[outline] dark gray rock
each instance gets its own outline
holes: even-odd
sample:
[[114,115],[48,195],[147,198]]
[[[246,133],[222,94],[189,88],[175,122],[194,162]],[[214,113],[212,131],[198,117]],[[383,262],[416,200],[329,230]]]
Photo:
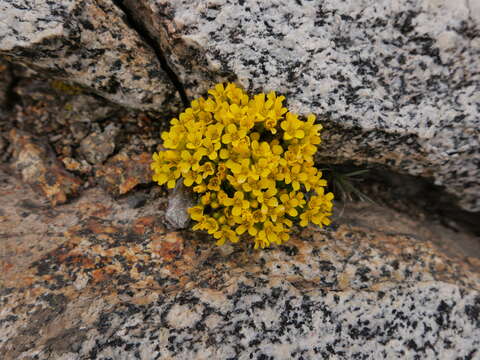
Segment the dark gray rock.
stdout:
[[127,198],[127,205],[133,209],[141,208],[142,207],[146,204],[147,200],[147,196],[145,194],[141,193],[138,193],[131,195]]
[[11,65],[7,62],[0,58],[0,119],[5,111],[6,111],[9,106],[8,102],[9,100],[9,91],[11,86],[12,80],[12,76],[10,67]]

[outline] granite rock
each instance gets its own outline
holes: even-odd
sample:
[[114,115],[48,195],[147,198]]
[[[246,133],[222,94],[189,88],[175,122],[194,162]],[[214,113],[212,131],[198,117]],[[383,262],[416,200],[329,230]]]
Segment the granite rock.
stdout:
[[44,142],[24,132],[14,129],[9,132],[9,138],[12,149],[12,155],[11,166],[21,177],[23,181],[29,184],[36,189],[48,199],[53,206],[65,203],[71,197],[77,194],[82,181],[67,171],[57,159],[52,149]]
[[20,69],[16,64],[15,83],[10,90],[13,101],[8,117],[0,121],[0,133],[7,132],[13,128],[28,132],[42,139],[52,147],[58,157],[64,164],[67,169],[88,176],[92,168],[86,158],[94,164],[101,163],[115,152],[117,148],[130,153],[140,154],[144,152],[152,153],[161,140],[159,133],[163,128],[162,117],[152,113],[148,115],[144,112],[122,108],[69,83],[48,79],[38,73],[28,74],[25,66]]
[[183,181],[178,181],[174,189],[169,192],[168,199],[168,203],[166,211],[165,216],[166,223],[169,229],[174,230],[184,229],[187,228],[191,221],[188,212],[189,208],[195,205],[195,202],[191,190],[186,187],[183,183]]
[[175,109],[179,102],[176,90],[163,69],[155,52],[128,23],[124,13],[110,0],[76,0],[56,1],[38,0],[33,2],[25,0],[2,0],[0,4],[0,53],[15,62],[19,62],[47,73],[59,79],[71,81],[97,93],[109,100],[125,106],[140,109],[153,109],[164,112],[164,108]]
[[[100,99],[94,97],[87,94],[75,93],[64,101],[63,106],[57,116],[59,120],[70,124],[70,130],[76,141],[82,140],[88,132],[88,125],[89,123],[105,119],[118,113],[119,109],[111,104],[105,102]],[[56,81],[53,85],[57,90],[61,91],[62,88],[58,86]]]
[[69,157],[63,157],[62,161],[66,169],[70,171],[75,172],[82,174],[89,174],[92,170],[92,166],[85,160],[83,160],[79,161],[73,158]]
[[480,84],[480,8],[475,1],[426,0],[422,1],[327,0],[323,1],[270,1],[251,0],[235,2],[224,0],[201,2],[190,0],[173,1],[155,0],[123,0],[124,4],[161,45],[172,68],[191,97],[202,95],[215,83],[227,80],[235,81],[252,93],[274,90],[286,95],[289,109],[302,114],[317,113],[325,125],[323,153],[319,160],[385,164],[395,171],[431,178],[438,185],[442,185],[451,193],[457,195],[461,206],[472,211],[480,211],[480,128],[479,124]]
[[121,115],[125,111],[97,96],[85,92],[83,88],[62,81],[49,79],[37,72],[33,72],[24,67],[16,66],[15,77],[16,81],[11,90],[14,102],[9,105],[13,108],[10,118],[4,123],[38,135],[47,137],[51,143],[61,142],[78,143],[89,134],[93,123],[101,121]]
[[80,144],[79,151],[86,159],[86,160],[92,164],[101,164],[114,152],[115,148],[115,141],[120,129],[113,124],[111,124],[106,127],[104,131],[100,132],[94,132],[87,137],[82,140]]
[[152,182],[152,172],[150,168],[151,158],[151,154],[147,153],[135,154],[130,154],[126,152],[122,152],[112,157],[102,166],[98,167],[95,173],[95,177],[97,182],[114,196],[123,195],[127,193],[140,184],[147,184]]
[[200,233],[167,231],[158,210],[159,198],[138,209],[114,200],[99,188],[88,189],[76,202],[64,205],[61,210],[44,206],[30,190],[0,171],[1,219],[0,286],[0,351],[6,359],[172,359],[274,358],[279,359],[333,358],[455,358],[472,359],[478,357],[480,345],[480,270],[472,259],[457,254],[447,257],[430,241],[444,236],[454,243],[457,235],[444,227],[439,234],[429,233],[428,227],[392,210],[367,204],[350,205],[333,227],[322,230],[310,226],[298,233],[285,245],[258,252],[242,243],[229,246],[227,251],[213,245],[214,240]]

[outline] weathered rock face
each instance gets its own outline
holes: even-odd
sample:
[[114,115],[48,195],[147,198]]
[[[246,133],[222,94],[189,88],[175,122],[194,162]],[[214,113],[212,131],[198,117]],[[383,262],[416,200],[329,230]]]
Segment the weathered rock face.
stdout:
[[174,110],[180,102],[174,87],[162,67],[153,49],[146,45],[137,33],[127,25],[124,15],[110,0],[81,0],[49,1],[2,0],[0,4],[0,54],[7,55],[10,59],[47,72],[58,78],[74,82],[94,91],[112,101],[128,107],[161,111],[165,109]]
[[190,189],[183,185],[183,180],[177,183],[174,189],[170,191],[168,198],[168,205],[165,214],[165,218],[167,227],[172,230],[176,230],[185,229],[191,224],[191,220],[187,210],[196,204],[193,198],[193,195]]
[[136,186],[140,184],[147,184],[152,182],[152,172],[150,168],[151,158],[151,154],[144,152],[140,154],[129,154],[125,152],[122,152],[109,159],[105,165],[97,168],[95,175],[98,183],[114,196],[123,195],[130,191]]
[[12,80],[10,68],[10,64],[0,59],[0,120],[4,116],[4,112],[9,105],[8,102],[9,102],[8,95]]
[[[152,359],[257,358],[294,359],[339,357],[344,358],[476,358],[480,345],[480,280],[474,257],[454,260],[444,255],[428,240],[439,237],[417,223],[391,210],[363,204],[347,209],[335,226],[327,230],[306,228],[285,245],[262,251],[254,251],[242,245],[214,247],[213,240],[198,233],[167,231],[158,209],[160,197],[137,209],[112,199],[98,188],[88,190],[77,202],[55,209],[42,205],[31,191],[0,171],[1,252],[0,257],[0,353],[7,359],[105,359]],[[441,229],[440,234],[449,234],[449,229]]]
[[57,159],[49,146],[29,135],[13,128],[9,133],[9,138],[12,148],[12,168],[19,174],[23,181],[38,189],[50,202],[53,206],[65,203],[71,197],[75,195],[78,191],[82,182],[72,174],[66,171]]
[[83,139],[80,145],[79,150],[82,155],[92,164],[101,164],[114,152],[115,148],[115,139],[118,134],[120,129],[111,123],[102,133],[93,133],[87,137]]
[[474,1],[451,2],[446,0],[402,1],[282,1],[267,2],[256,0],[233,2],[222,0],[212,2],[144,0],[137,1],[123,0],[131,12],[161,44],[171,65],[191,97],[202,95],[213,84],[227,79],[234,80],[252,92],[275,90],[287,95],[289,108],[302,114],[313,113],[322,114],[326,129],[323,154],[329,161],[352,161],[387,164],[396,171],[429,177],[452,193],[458,195],[462,206],[473,211],[480,211],[480,126],[479,122],[480,86],[480,34],[479,30],[480,8]]

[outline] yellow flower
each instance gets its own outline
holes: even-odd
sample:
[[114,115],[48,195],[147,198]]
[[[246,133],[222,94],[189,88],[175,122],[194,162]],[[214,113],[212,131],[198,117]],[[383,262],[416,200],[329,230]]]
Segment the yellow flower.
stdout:
[[205,193],[203,192],[207,191],[207,185],[203,182],[202,182],[197,185],[193,187],[193,191],[197,193]]
[[269,208],[273,208],[277,206],[278,206],[278,200],[276,197],[277,189],[275,188],[269,188],[268,190],[264,192],[260,191],[254,191],[253,193],[256,197],[256,199],[260,205],[260,209],[263,214],[267,215],[269,212]]
[[187,142],[186,146],[187,148],[192,150],[197,149],[201,147],[203,143],[202,141],[203,133],[195,129],[193,129],[193,131],[187,134]]
[[298,191],[300,189],[301,183],[305,183],[306,182],[308,178],[308,174],[303,172],[302,173],[302,168],[303,167],[298,164],[294,164],[296,165],[291,166],[289,170],[291,171],[285,173],[285,180],[284,180],[286,184],[291,184],[294,191]]
[[219,163],[217,167],[217,177],[222,180],[226,177],[228,168],[227,167],[225,164],[226,163],[221,162],[223,163]]
[[304,129],[306,136],[306,138],[308,138],[309,143],[313,145],[317,145],[321,143],[321,139],[319,135],[320,130],[322,129],[322,125],[318,124],[314,124],[314,123],[316,119],[315,115],[311,114],[307,115],[307,120],[304,124]]
[[222,180],[217,177],[212,177],[208,183],[207,187],[209,190],[216,191],[220,191],[221,181]]
[[284,131],[284,137],[283,135],[284,140],[290,140],[296,138],[300,139],[304,137],[305,133],[303,129],[303,122],[298,119],[297,115],[292,114],[289,111],[286,115],[286,120],[281,122],[281,127]]
[[248,158],[250,155],[250,141],[249,137],[245,137],[238,141],[237,145],[233,146],[232,152],[237,154],[239,157],[244,158]]
[[247,180],[247,181],[241,184],[241,189],[246,193],[253,191],[255,189],[259,188],[259,181],[258,183],[259,175],[252,171],[249,176]]
[[[305,226],[310,222],[321,226],[329,224],[333,206],[331,193],[325,194],[324,187],[328,185],[314,165],[314,155],[321,140],[319,134],[322,127],[315,123],[315,116],[310,114],[304,122],[283,106],[284,97],[276,95],[273,91],[267,94],[257,94],[251,99],[246,92],[232,83],[218,84],[208,92],[208,98],[199,98],[191,102],[191,106],[171,122],[170,130],[162,133],[163,146],[169,150],[153,153],[151,166],[154,182],[173,188],[179,178],[196,193],[199,203],[188,210],[195,223],[193,230],[205,230],[215,238],[218,246],[228,241],[235,243],[249,236],[256,249],[287,242],[294,218],[300,219],[300,225]],[[308,203],[304,197],[309,192]]]
[[251,144],[252,152],[254,159],[265,158],[269,158],[267,157],[271,156],[271,152],[270,145],[266,142],[258,142],[257,140],[253,140]]
[[215,167],[213,163],[211,162],[205,162],[204,164],[200,166],[200,170],[202,173],[202,177],[205,178],[214,174],[215,172]]
[[231,206],[234,204],[234,200],[228,197],[230,196],[223,191],[219,191],[217,196],[220,204],[226,206]]
[[184,149],[181,153],[181,161],[179,164],[179,169],[180,169],[182,173],[188,173],[190,169],[191,170],[195,171],[199,170],[200,167],[199,162],[203,154],[199,151],[196,152],[192,155],[190,151]]
[[292,192],[288,194],[284,193],[280,195],[280,200],[285,208],[285,212],[289,215],[293,217],[295,217],[298,215],[298,211],[295,209],[298,207],[302,207],[305,203],[304,197],[303,193],[298,193]]
[[253,99],[249,102],[248,115],[249,117],[253,118],[255,122],[260,122],[264,121],[266,116],[265,111],[265,95],[266,94],[262,93],[261,94],[255,95]]
[[274,164],[271,159],[267,158],[259,158],[257,162],[256,168],[256,172],[258,175],[258,177],[265,178],[267,178],[271,172],[273,167],[275,166],[275,162]]
[[232,124],[229,124],[226,128],[226,132],[222,137],[222,142],[225,144],[230,144],[230,143],[234,146],[238,146],[239,142],[247,135],[247,130],[243,129],[239,129],[236,125]]
[[243,116],[239,121],[240,127],[244,129],[249,130],[254,127],[255,123],[253,118],[247,115],[245,116]]
[[153,157],[152,170],[158,169],[162,169],[164,171],[168,171],[173,168],[177,167],[181,159],[180,153],[172,150],[162,151],[160,154],[154,153]]
[[333,205],[332,202],[333,198],[333,194],[329,193],[323,196],[323,188],[320,188],[318,195],[312,196],[307,205],[308,209],[300,215],[301,222],[300,223],[301,226],[307,226],[309,221],[313,223],[320,226],[324,225],[328,225],[331,223],[329,217],[331,213]]
[[213,113],[217,114],[220,109],[221,111],[221,102],[216,102],[212,99],[210,98],[206,100],[204,106],[205,111],[210,112],[208,113]]
[[[244,122],[247,117],[246,112],[247,114],[247,108],[245,107],[241,107],[234,103],[234,104],[230,105],[228,113],[228,118],[229,118],[231,122],[235,122],[240,123]],[[249,128],[245,129],[249,131]]]
[[225,89],[223,85],[224,84],[218,84],[216,85],[215,85],[214,89],[209,90],[208,93],[214,96],[214,97],[217,102],[223,102],[226,98]]
[[215,232],[214,234],[214,238],[219,240],[216,243],[216,245],[223,245],[227,240],[233,243],[238,243],[239,239],[236,233],[231,229],[227,226],[223,225],[220,230]]
[[261,223],[265,222],[266,218],[267,218],[265,214],[260,210],[255,210],[252,214],[252,221],[255,223]]
[[192,220],[198,221],[202,219],[204,215],[203,216],[204,207],[202,206],[198,205],[188,209],[188,212]]
[[219,154],[220,159],[225,160],[230,158],[230,151],[225,148],[221,148]]
[[[258,240],[258,245],[263,248],[268,246],[272,243],[281,244],[282,240],[281,234],[283,231],[283,227],[280,225],[275,225],[270,221],[266,220],[263,226],[263,229],[259,231],[256,237],[259,241]],[[256,248],[258,247],[256,243]]]
[[255,226],[255,222],[253,214],[249,209],[246,210],[242,210],[242,212],[241,216],[236,217],[235,220],[237,224],[239,224],[236,229],[236,233],[240,235],[244,234],[248,229],[248,233],[252,236],[256,235],[257,231],[258,232]]
[[188,187],[192,186],[192,184],[199,184],[202,182],[203,178],[201,174],[193,171],[189,171],[187,172],[182,174],[182,175],[184,179],[184,185]]
[[167,183],[167,187],[171,189],[172,188],[174,188],[176,184],[176,180],[178,179],[180,175],[178,173],[174,172],[162,172],[160,173],[155,173],[153,176],[153,181],[157,182],[160,185]]
[[224,127],[223,124],[216,124],[214,125],[210,125],[208,126],[205,134],[205,138],[210,140],[213,143],[220,143],[223,130]]
[[177,125],[187,126],[191,124],[191,123],[195,123],[195,114],[193,110],[194,109],[189,108],[187,109],[186,109],[184,113],[180,114],[179,119],[173,119],[172,121],[172,125]]
[[218,222],[213,217],[207,216],[203,216],[200,223],[199,221],[193,228],[195,230],[205,230],[210,234],[214,234],[219,228]]
[[247,94],[241,89],[237,87],[234,84],[230,83],[226,86],[225,91],[226,95],[230,102],[231,103],[243,106],[245,106],[248,104],[249,98]]
[[202,200],[200,201],[202,205],[209,205],[211,203],[212,199],[212,193],[210,192],[208,192],[199,198]]
[[245,182],[249,176],[250,174],[250,159],[242,159],[240,163],[237,163],[231,160],[228,160],[225,164],[231,171],[234,175],[236,179],[236,183],[241,184]]
[[232,215],[236,216],[240,216],[242,212],[242,209],[247,209],[251,206],[250,205],[249,201],[245,200],[244,197],[244,193],[240,191],[236,191],[233,198],[232,211]]
[[164,147],[168,149],[177,149],[183,143],[185,136],[185,128],[182,126],[173,126],[170,132],[162,132],[161,136],[164,142],[163,143]]

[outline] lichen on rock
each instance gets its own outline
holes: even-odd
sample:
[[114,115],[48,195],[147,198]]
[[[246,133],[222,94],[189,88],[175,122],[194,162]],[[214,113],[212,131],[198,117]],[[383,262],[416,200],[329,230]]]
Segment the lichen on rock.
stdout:
[[40,190],[50,202],[53,206],[67,202],[68,199],[77,194],[82,181],[72,174],[66,171],[62,165],[56,158],[49,146],[28,134],[14,129],[9,132],[9,139],[13,149],[12,160],[12,166],[19,174],[25,182]]

